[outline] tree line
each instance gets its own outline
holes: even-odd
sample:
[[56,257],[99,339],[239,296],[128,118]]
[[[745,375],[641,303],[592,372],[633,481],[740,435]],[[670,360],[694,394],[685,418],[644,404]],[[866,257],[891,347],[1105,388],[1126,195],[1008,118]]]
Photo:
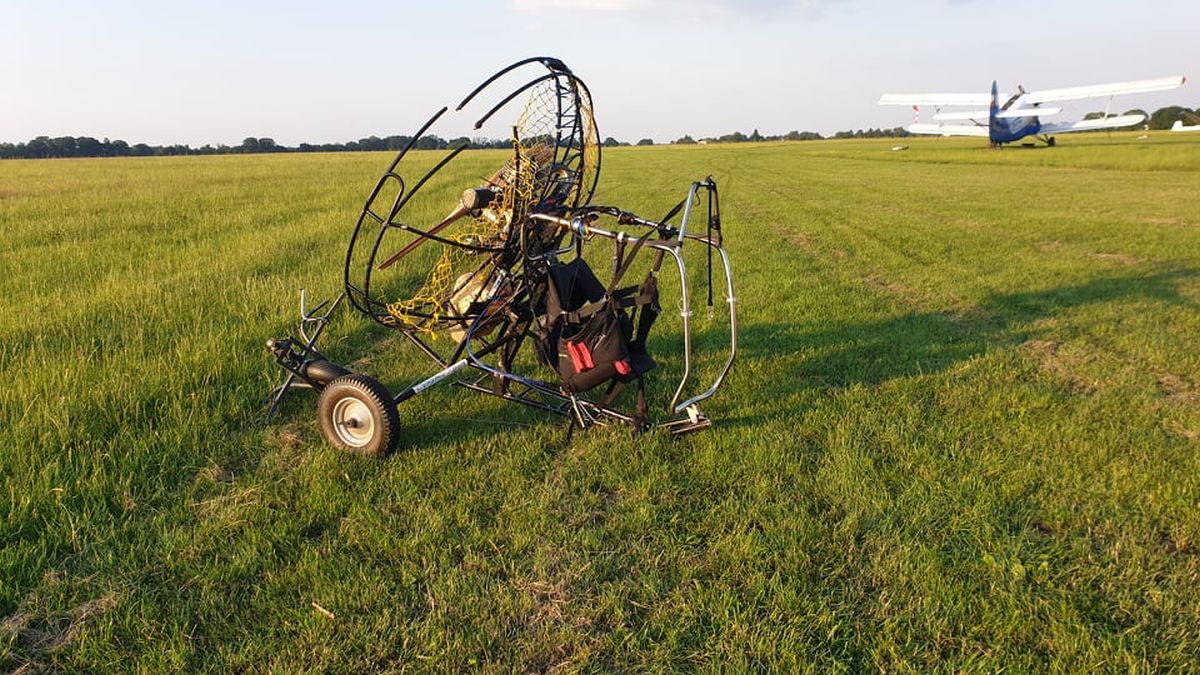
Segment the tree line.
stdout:
[[[1127,111],[1122,115],[1138,114],[1148,118],[1144,124],[1147,130],[1169,130],[1176,121],[1182,121],[1186,124],[1193,124],[1200,123],[1200,107],[1192,110],[1182,106],[1169,106],[1159,109],[1151,114],[1142,109],[1132,109]],[[1116,113],[1093,112],[1085,115],[1084,120],[1101,119],[1116,116]]]
[[[349,142],[316,144],[302,143],[294,147],[281,145],[268,137],[246,137],[240,145],[208,144],[194,148],[186,144],[154,145],[88,137],[56,137],[40,136],[24,143],[0,143],[0,159],[27,159],[50,158],[242,154],[257,153],[375,151],[398,151],[411,143],[414,149],[444,149],[463,145],[472,149],[511,148],[511,140],[464,137],[445,139],[435,135],[426,135],[413,140],[411,136],[394,135],[385,137],[372,136]],[[797,141],[820,140],[827,138],[818,132],[793,130],[781,135],[763,135],[756,129],[750,134],[735,132],[719,136],[696,139],[689,134],[678,138],[672,144],[730,143],[772,141]],[[1146,128],[1153,130],[1169,130],[1176,120],[1192,123],[1200,122],[1200,107],[1194,110],[1179,106],[1167,106],[1150,114],[1137,108],[1124,114],[1147,114]],[[904,127],[882,129],[877,128],[840,131],[829,137],[834,139],[857,138],[898,138],[912,136]],[[605,147],[628,146],[632,144],[607,136],[602,143]],[[1087,114],[1085,120],[1105,117],[1104,111]],[[654,145],[656,141],[643,137],[635,145]]]
[[[90,137],[55,137],[41,136],[24,143],[0,143],[0,159],[95,157],[199,155],[302,152],[383,151],[397,151],[407,146],[413,139],[409,136],[398,135],[385,137],[372,136],[344,143],[326,143],[322,144],[300,143],[297,147],[282,146],[269,137],[247,137],[240,145],[208,144],[198,147],[181,144],[166,145],[130,144],[123,140],[97,139]],[[494,148],[511,148],[511,141],[464,137],[447,140],[432,134],[415,139],[412,146],[417,149],[443,149],[464,144],[473,149]]]
[[[266,153],[372,151],[397,151],[407,146],[413,138],[408,136],[369,137],[344,143],[300,144],[294,147],[281,145],[268,137],[248,137],[239,145],[204,145],[196,148],[185,144],[162,145],[130,144],[125,141],[66,136],[60,137],[41,136],[24,143],[0,143],[0,159],[83,158],[101,157],[203,155]],[[756,130],[749,135],[740,132],[696,140],[688,134],[672,142],[678,144],[819,140],[825,137],[818,133],[793,131],[780,135],[762,135]],[[508,149],[513,146],[510,140],[462,137],[453,139],[444,139],[434,134],[416,138],[412,145],[413,149],[444,149],[464,145],[470,149]],[[903,128],[895,129],[839,132],[835,138],[851,138],[910,135]],[[604,147],[630,146],[630,143],[607,137],[601,142]],[[643,137],[635,145],[654,145],[655,141]]]

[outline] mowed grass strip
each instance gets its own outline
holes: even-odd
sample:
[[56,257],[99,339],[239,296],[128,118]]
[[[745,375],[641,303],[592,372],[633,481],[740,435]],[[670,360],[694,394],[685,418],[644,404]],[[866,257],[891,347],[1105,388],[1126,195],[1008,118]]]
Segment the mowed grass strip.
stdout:
[[[617,149],[606,153],[599,200],[653,216],[667,212],[693,179],[712,173],[721,185],[726,237],[735,263],[742,351],[728,386],[703,408],[716,420],[713,431],[680,439],[600,428],[567,441],[560,421],[442,387],[402,404],[402,450],[384,462],[344,456],[320,441],[312,395],[295,396],[270,428],[259,424],[264,396],[279,374],[261,345],[291,329],[301,286],[318,297],[338,292],[345,244],[361,201],[390,157],[368,154],[0,162],[0,291],[7,302],[0,329],[0,667],[80,670],[645,669],[1188,669],[1200,651],[1200,356],[1200,144],[1166,134],[1064,137],[1057,149],[989,151],[971,140],[870,141]],[[401,342],[347,312],[322,341],[329,353],[399,387],[433,372]],[[465,154],[443,186],[450,196],[503,162],[505,153]],[[666,363],[679,326],[663,319],[657,357]]]

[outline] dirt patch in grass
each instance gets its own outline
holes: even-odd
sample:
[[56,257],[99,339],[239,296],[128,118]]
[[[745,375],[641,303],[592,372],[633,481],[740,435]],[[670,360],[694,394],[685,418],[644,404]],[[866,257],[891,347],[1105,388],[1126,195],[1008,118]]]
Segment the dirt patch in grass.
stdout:
[[100,597],[85,602],[64,612],[51,610],[43,599],[35,594],[28,595],[13,613],[0,622],[0,640],[12,639],[15,647],[14,654],[18,665],[14,672],[41,672],[44,668],[39,664],[43,658],[70,647],[77,643],[82,632],[98,618],[117,604],[116,595],[109,591]]
[[920,294],[915,290],[905,285],[898,282],[888,280],[879,273],[875,272],[862,279],[863,283],[870,287],[898,297],[910,304],[915,305],[919,304],[921,300]]
[[529,595],[533,602],[533,609],[528,618],[528,625],[533,626],[548,622],[561,623],[569,623],[567,615],[564,611],[569,595],[569,586],[566,579],[558,579],[553,581],[523,581],[518,586]]
[[1041,519],[1036,518],[1029,522],[1029,527],[1038,534],[1045,537],[1053,537],[1058,535],[1058,528]]
[[800,248],[807,248],[810,246],[810,242],[807,236],[803,233],[797,233],[791,233],[786,236],[788,242]]
[[229,484],[234,482],[235,476],[231,470],[224,468],[219,465],[212,463],[201,472],[202,476],[218,484]]
[[1071,393],[1080,394],[1091,393],[1094,389],[1094,385],[1090,383],[1075,371],[1061,353],[1061,345],[1055,341],[1045,340],[1030,340],[1022,344],[1021,349],[1027,356],[1035,361],[1041,371],[1064,383]]
[[527,671],[554,673],[571,671],[574,664],[589,651],[597,639],[591,633],[594,620],[574,607],[572,590],[580,575],[588,566],[578,570],[564,569],[557,555],[551,555],[552,562],[538,578],[519,580],[514,585],[530,598],[531,609],[525,621],[531,636],[545,635],[576,635],[579,641],[555,639],[541,646],[524,667]]
[[1186,224],[1183,220],[1174,217],[1152,216],[1145,216],[1138,219],[1138,222],[1146,224],[1157,225],[1182,225]]
[[1142,261],[1137,258],[1123,254],[1115,253],[1094,253],[1090,256],[1095,259],[1125,265],[1134,265]]
[[306,423],[297,421],[282,425],[273,430],[270,435],[269,442],[278,448],[291,450],[299,447],[304,444],[304,433]]
[[1161,542],[1164,549],[1171,555],[1187,555],[1196,553],[1196,547],[1195,543],[1189,535],[1181,528],[1161,533]]
[[1200,393],[1186,381],[1174,374],[1168,372],[1161,375],[1157,381],[1161,392],[1172,400],[1192,406],[1200,406]]

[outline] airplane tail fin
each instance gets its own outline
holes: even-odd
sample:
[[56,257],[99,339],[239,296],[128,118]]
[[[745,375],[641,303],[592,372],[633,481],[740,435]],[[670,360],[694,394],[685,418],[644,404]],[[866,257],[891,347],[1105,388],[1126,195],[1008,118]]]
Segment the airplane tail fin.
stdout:
[[996,143],[996,139],[999,131],[1000,123],[997,117],[1000,111],[998,85],[994,79],[991,90],[991,101],[989,109],[989,135],[993,143]]

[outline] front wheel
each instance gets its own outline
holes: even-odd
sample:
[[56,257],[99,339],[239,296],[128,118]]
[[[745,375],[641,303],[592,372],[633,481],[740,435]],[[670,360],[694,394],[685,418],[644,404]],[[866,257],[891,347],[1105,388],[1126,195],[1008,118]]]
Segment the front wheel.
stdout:
[[395,449],[399,436],[399,412],[388,391],[382,384],[370,377],[359,374],[350,374],[335,378],[322,390],[318,402],[318,415],[321,431],[327,442],[338,449],[376,457],[384,457]]

